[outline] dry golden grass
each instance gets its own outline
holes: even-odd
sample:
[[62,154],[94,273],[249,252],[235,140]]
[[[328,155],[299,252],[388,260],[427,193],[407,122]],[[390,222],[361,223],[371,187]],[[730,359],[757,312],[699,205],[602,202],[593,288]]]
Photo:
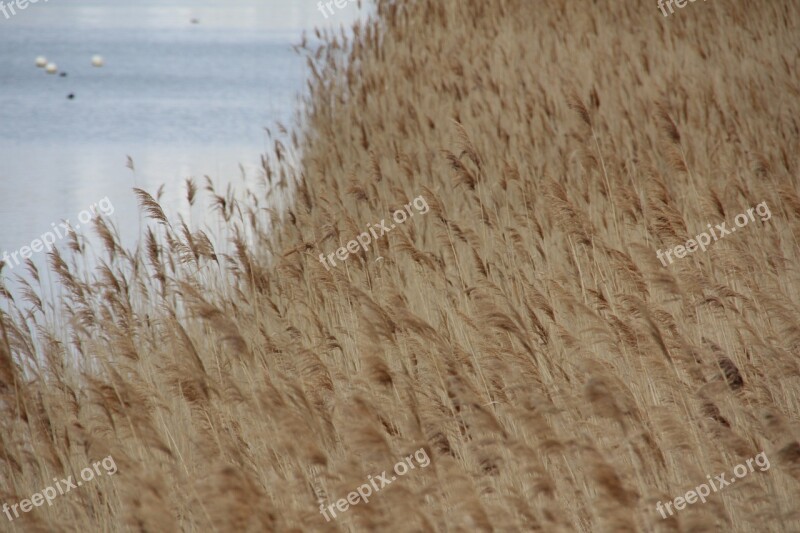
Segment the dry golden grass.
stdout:
[[[798,275],[800,99],[800,3],[789,1],[710,0],[690,4],[664,19],[653,1],[379,0],[377,21],[356,28],[353,36],[325,35],[326,46],[303,48],[313,66],[304,125],[288,147],[275,143],[276,166],[265,162],[264,188],[243,195],[207,190],[233,247],[224,255],[206,235],[165,217],[152,196],[137,193],[154,223],[136,253],[122,250],[112,228],[99,227],[108,252],[101,267],[87,274],[75,241],[75,260],[53,255],[49,262],[68,292],[58,303],[44,298],[34,271],[26,297],[0,319],[0,502],[14,503],[110,454],[119,472],[92,482],[1,526],[10,531],[706,531],[800,531],[797,503],[800,492],[800,279]],[[327,272],[317,255],[335,249],[418,194],[427,198],[431,212],[407,221],[368,251]],[[332,503],[423,445],[433,460],[327,524],[319,512],[319,499]],[[654,254],[765,200],[774,215],[664,268]],[[772,465],[663,521],[654,508],[764,450]],[[187,184],[188,202],[203,184]],[[293,152],[302,160],[297,169],[286,163]]]

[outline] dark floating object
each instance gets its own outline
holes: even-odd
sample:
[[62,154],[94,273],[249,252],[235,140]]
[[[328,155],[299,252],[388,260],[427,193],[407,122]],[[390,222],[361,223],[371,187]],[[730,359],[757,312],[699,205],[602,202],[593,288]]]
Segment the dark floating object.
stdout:
[[75,97],[74,93],[69,93],[71,94],[68,94],[67,98],[71,100],[75,98]]
[[61,72],[60,75],[60,77],[66,77],[68,74],[65,72]]
[[199,19],[195,18],[192,18],[191,21],[192,24],[199,24]]

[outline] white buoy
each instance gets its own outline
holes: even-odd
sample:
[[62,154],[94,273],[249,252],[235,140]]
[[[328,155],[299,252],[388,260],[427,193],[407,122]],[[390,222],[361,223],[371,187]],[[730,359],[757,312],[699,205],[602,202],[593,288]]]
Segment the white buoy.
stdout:
[[38,56],[35,61],[36,66],[39,68],[43,68],[45,67],[47,63],[47,59],[43,56]]
[[104,60],[102,56],[98,55],[94,55],[91,60],[92,66],[97,67],[102,67],[104,64]]
[[51,62],[46,64],[45,71],[49,74],[55,74],[57,71],[57,65]]

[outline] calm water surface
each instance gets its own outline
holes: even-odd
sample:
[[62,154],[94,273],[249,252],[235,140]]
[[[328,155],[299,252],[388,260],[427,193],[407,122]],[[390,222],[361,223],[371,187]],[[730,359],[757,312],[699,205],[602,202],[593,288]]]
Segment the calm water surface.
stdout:
[[[114,207],[112,218],[127,245],[133,245],[139,231],[139,215],[131,189],[134,185],[153,192],[165,183],[164,205],[169,214],[188,213],[182,203],[184,178],[209,176],[221,186],[241,176],[240,165],[250,177],[256,175],[261,153],[268,151],[264,127],[274,128],[275,121],[291,124],[307,74],[304,59],[290,48],[301,40],[302,30],[349,23],[362,14],[353,3],[326,20],[310,0],[213,1],[100,1],[54,0],[32,4],[8,20],[0,16],[0,254],[19,250],[65,218],[76,224],[79,212],[107,197]],[[67,76],[49,75],[33,64],[38,55],[46,56]],[[105,67],[93,69],[90,58],[95,54],[103,55]],[[125,166],[128,156],[134,161],[135,173]],[[193,220],[203,217],[203,210],[196,206]],[[39,264],[45,254],[33,254]]]

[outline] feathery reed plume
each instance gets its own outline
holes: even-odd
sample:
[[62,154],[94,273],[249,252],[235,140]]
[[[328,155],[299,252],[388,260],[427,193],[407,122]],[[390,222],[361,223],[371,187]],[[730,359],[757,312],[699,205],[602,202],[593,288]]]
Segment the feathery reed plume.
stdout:
[[[127,251],[109,217],[97,219],[92,236],[71,232],[41,265],[4,256],[0,284],[0,502],[12,506],[57,480],[93,471],[96,478],[46,506],[15,517],[9,528],[21,531],[335,531],[615,531],[672,530],[800,531],[797,406],[800,402],[799,246],[800,218],[796,58],[800,5],[796,2],[689,4],[665,18],[628,3],[594,2],[507,0],[376,0],[374,10],[350,30],[315,29],[296,49],[311,68],[296,126],[271,125],[255,181],[214,183],[208,176],[180,180],[190,216],[167,217],[163,193],[133,189],[148,223],[137,246]],[[756,446],[776,465],[735,484],[736,488],[663,518],[656,507],[753,454]],[[739,205],[752,205],[748,229],[665,269],[655,252],[691,246],[687,238],[724,220],[731,229]],[[366,235],[373,237],[343,269],[323,265],[318,256]],[[383,220],[393,231],[380,240],[362,222]],[[424,212],[401,227],[391,212]],[[119,475],[106,475],[101,458],[113,459]]]
[[171,229],[171,225],[157,201],[148,193],[142,189],[134,188],[133,190],[139,202],[140,208],[151,218]]

